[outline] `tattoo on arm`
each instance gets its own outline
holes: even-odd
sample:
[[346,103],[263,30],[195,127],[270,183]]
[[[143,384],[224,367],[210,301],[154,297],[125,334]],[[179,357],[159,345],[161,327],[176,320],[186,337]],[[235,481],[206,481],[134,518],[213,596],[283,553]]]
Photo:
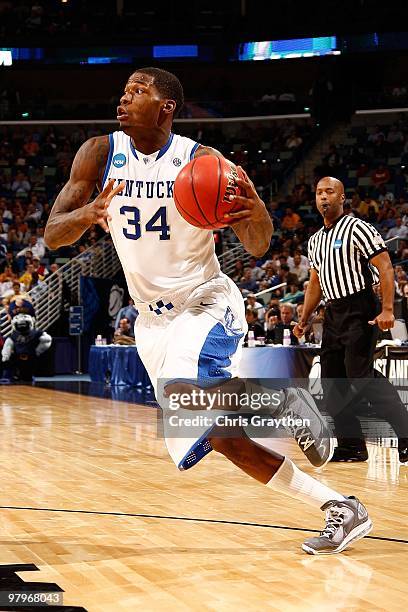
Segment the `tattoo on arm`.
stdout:
[[109,138],[104,136],[90,139],[81,146],[76,155],[71,170],[70,179],[57,196],[48,220],[46,230],[46,241],[52,249],[65,244],[71,244],[80,238],[90,225],[83,214],[76,212],[87,204],[96,186],[101,184],[103,174],[109,151]]
[[224,157],[219,151],[211,147],[207,147],[202,145],[200,145],[195,152],[194,157],[195,158],[196,158],[207,155],[213,155],[222,158]]

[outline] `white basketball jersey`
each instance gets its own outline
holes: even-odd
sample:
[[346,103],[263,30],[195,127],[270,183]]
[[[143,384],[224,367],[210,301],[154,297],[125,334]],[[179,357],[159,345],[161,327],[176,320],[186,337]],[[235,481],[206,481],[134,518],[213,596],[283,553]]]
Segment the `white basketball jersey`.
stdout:
[[109,135],[110,151],[103,179],[103,187],[109,179],[115,179],[115,186],[124,180],[127,186],[112,200],[108,210],[111,217],[109,224],[111,235],[125,274],[130,295],[135,301],[152,302],[190,287],[196,287],[220,273],[220,266],[216,257],[212,232],[192,227],[177,211],[173,197],[174,182],[179,172],[192,158],[198,144],[188,138],[171,133],[168,142],[161,150],[147,156],[133,148],[130,137],[119,131]]

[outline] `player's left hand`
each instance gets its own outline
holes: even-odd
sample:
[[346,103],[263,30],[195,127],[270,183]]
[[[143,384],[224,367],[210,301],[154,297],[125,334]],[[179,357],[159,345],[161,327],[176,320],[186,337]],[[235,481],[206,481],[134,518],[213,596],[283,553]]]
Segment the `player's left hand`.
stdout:
[[224,220],[226,224],[231,225],[244,220],[254,222],[262,222],[265,218],[266,206],[259,196],[256,191],[254,184],[243,169],[242,167],[238,166],[239,173],[245,178],[237,178],[236,182],[240,188],[243,195],[237,196],[230,195],[230,201],[242,209],[238,211],[229,213],[224,215]]
[[381,311],[381,313],[373,320],[367,322],[371,325],[378,325],[379,329],[383,331],[387,331],[394,327],[395,319],[394,315],[393,315],[392,311]]

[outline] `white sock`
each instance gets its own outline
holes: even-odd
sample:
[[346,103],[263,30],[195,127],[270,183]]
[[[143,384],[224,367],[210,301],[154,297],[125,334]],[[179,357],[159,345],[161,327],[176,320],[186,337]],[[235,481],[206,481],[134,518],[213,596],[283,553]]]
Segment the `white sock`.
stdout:
[[285,457],[284,461],[278,470],[266,485],[274,490],[313,506],[321,508],[323,504],[330,500],[344,501],[345,497],[320,482],[299,469],[289,458]]

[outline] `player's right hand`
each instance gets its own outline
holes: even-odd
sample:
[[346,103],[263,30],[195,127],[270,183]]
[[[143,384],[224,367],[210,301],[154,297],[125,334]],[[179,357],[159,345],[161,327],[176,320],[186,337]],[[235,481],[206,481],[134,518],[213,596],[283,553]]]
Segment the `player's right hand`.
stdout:
[[103,190],[93,201],[86,205],[87,212],[91,224],[98,224],[103,228],[105,232],[109,232],[107,221],[109,217],[107,210],[113,197],[114,197],[125,188],[125,181],[121,182],[117,187],[113,188],[116,179],[110,179]]

